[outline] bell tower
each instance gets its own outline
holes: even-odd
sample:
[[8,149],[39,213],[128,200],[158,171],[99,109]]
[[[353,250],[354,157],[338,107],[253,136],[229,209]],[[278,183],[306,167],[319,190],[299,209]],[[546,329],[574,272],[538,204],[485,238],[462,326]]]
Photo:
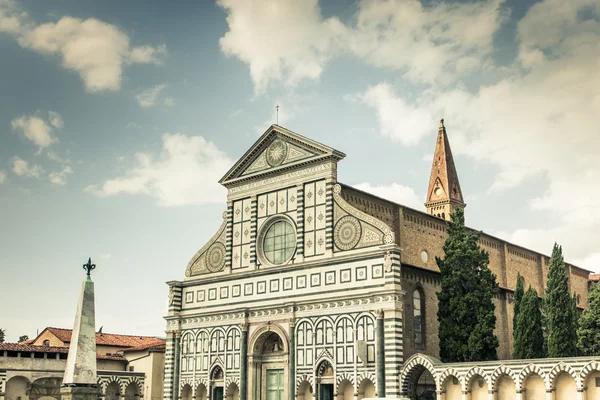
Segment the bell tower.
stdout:
[[425,204],[427,213],[446,220],[450,220],[450,216],[455,210],[459,208],[464,210],[465,205],[461,189],[443,119],[441,118],[437,138],[426,201]]

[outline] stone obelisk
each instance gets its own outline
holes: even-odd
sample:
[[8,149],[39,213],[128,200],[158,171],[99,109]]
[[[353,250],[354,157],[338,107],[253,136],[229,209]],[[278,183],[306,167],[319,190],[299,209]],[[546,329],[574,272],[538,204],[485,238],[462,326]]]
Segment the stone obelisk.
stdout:
[[95,266],[90,259],[83,267],[87,272],[87,276],[82,285],[81,292],[77,308],[63,381],[61,388],[61,394],[62,400],[97,400],[100,392],[97,383],[96,360],[95,310],[94,299],[94,285],[90,275]]

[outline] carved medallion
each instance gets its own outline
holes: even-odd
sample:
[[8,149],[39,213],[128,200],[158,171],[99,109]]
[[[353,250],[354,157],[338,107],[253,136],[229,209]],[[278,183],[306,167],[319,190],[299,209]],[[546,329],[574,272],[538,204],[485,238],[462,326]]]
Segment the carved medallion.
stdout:
[[340,250],[349,250],[355,247],[358,243],[361,237],[361,226],[359,220],[352,216],[348,215],[341,218],[337,223],[334,230],[334,237],[335,243]]
[[212,272],[217,272],[222,270],[225,264],[225,260],[226,250],[225,246],[219,242],[215,242],[208,250],[206,256],[206,265],[208,269]]
[[283,141],[279,139],[275,139],[277,140],[273,141],[266,151],[266,161],[270,166],[275,167],[281,165],[286,158],[288,151],[287,144]]

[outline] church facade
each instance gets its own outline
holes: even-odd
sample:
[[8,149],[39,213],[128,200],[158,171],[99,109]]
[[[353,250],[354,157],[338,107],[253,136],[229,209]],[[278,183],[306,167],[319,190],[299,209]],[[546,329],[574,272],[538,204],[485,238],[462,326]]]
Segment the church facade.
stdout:
[[[169,282],[164,400],[246,399],[259,400],[357,399],[406,395],[406,385],[401,380],[405,361],[423,356],[435,360],[440,350],[437,335],[437,296],[441,284],[435,256],[443,257],[442,246],[446,238],[446,222],[454,210],[466,207],[443,121],[439,129],[424,213],[368,194],[338,182],[337,167],[346,154],[273,124],[219,182],[229,190],[221,227],[187,264],[184,280]],[[501,290],[495,300],[500,359],[509,359],[512,351],[512,295],[518,271],[541,295],[546,282],[549,257],[482,233],[480,245],[490,253],[490,269],[496,274]],[[571,292],[577,294],[580,308],[587,307],[588,271],[568,264]],[[435,382],[417,381],[423,391],[435,390]]]

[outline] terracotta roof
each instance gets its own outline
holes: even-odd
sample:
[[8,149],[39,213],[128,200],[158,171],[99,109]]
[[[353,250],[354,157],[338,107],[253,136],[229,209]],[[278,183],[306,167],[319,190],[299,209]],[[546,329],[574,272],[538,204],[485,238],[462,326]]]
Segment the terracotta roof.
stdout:
[[[69,350],[69,347],[47,346],[36,346],[28,344],[18,343],[0,343],[0,351],[30,352],[47,353],[60,353],[67,354]],[[125,361],[122,355],[113,354],[109,355],[97,353],[96,357],[97,359],[108,360]]]
[[[160,340],[164,340],[160,338],[151,336],[145,336],[125,335],[105,333],[96,333],[96,345],[102,345],[120,347],[131,347],[146,346],[155,343]],[[48,330],[65,343],[70,343],[71,340],[72,330],[68,329],[49,327],[45,329]]]
[[164,351],[166,346],[166,341],[163,339],[159,339],[155,341],[155,342],[142,345],[128,348],[123,350],[123,352],[140,351],[146,350],[155,351]]
[[592,281],[600,281],[600,273],[597,274],[593,273],[589,275],[589,280]]

